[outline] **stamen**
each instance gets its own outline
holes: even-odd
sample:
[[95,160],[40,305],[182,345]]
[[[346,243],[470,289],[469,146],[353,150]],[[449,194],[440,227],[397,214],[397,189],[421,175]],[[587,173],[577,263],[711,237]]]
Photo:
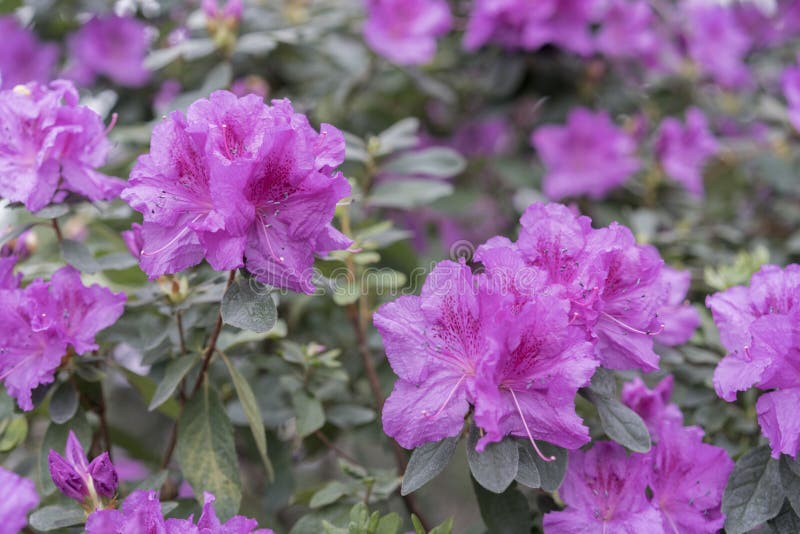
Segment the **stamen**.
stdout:
[[543,461],[548,462],[555,461],[557,457],[553,456],[546,457],[543,454],[538,447],[531,433],[523,414],[513,389],[508,388],[511,394],[527,435],[534,449],[538,455]]
[[281,263],[285,261],[285,258],[282,256],[278,256],[274,251],[272,247],[270,239],[268,233],[266,229],[272,225],[265,223],[263,215],[262,214],[261,219],[262,224],[260,226],[262,230],[264,236],[266,240],[267,247],[271,256],[274,258],[278,259]]
[[629,331],[640,334],[650,336],[655,336],[661,334],[665,329],[665,324],[660,324],[659,328],[656,332],[644,331],[640,330],[633,327],[625,323],[614,317],[606,312],[600,312],[607,317],[620,326],[624,328]]
[[752,359],[752,357],[749,345],[745,345],[743,348],[746,358],[747,361],[751,361]]
[[568,324],[569,325],[573,324],[578,318],[579,316],[578,312],[573,312],[572,316],[571,316],[569,321]]
[[[599,292],[599,287],[595,286],[588,294],[583,297],[581,301],[576,300],[571,303],[584,308],[588,308],[591,304],[591,303]],[[589,300],[589,302],[585,301]]]
[[118,114],[115,112],[116,113],[112,113],[111,119],[109,124],[106,129],[103,133],[103,135],[107,135],[113,129],[117,122],[118,118]]
[[172,245],[190,230],[189,226],[197,221],[201,218],[203,214],[200,214],[196,217],[189,223],[174,237],[166,244],[157,250],[154,251],[146,252],[143,249],[140,253],[141,256],[152,256],[164,251]]
[[447,397],[435,414],[431,415],[423,411],[423,414],[425,417],[432,418],[438,417],[443,411],[451,399],[455,392],[461,384],[465,378],[467,374],[463,374],[459,379],[451,390]]

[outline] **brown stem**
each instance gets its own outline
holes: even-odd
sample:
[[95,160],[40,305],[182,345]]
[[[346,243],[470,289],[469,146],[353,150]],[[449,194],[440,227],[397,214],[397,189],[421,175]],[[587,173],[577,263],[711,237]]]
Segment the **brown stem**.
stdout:
[[[209,339],[209,343],[205,351],[203,358],[203,363],[197,379],[192,389],[191,397],[199,390],[199,389],[204,379],[215,350],[217,341],[222,329],[223,321],[220,308],[213,331]],[[231,286],[235,279],[236,273],[236,269],[230,271],[230,273],[225,289],[226,293]]]
[[168,443],[163,457],[160,465],[160,469],[162,470],[167,468],[170,461],[175,448],[177,442],[178,428],[178,420],[176,419],[172,427]]
[[181,355],[185,355],[187,351],[186,348],[182,318],[182,313],[179,309],[176,313],[177,330],[178,330]]
[[53,218],[54,219],[51,219],[52,226],[56,236],[58,242],[61,243],[63,240],[63,236],[58,222],[57,219]]
[[342,458],[356,465],[361,466],[361,463],[335,445],[325,434],[318,430],[314,434],[319,440],[337,456]]

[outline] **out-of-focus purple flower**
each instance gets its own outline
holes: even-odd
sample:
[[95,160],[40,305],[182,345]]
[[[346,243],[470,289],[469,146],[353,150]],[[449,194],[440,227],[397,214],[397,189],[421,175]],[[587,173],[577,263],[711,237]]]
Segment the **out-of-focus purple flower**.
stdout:
[[800,34],[800,5],[794,0],[776,0],[771,6],[767,3],[749,2],[738,2],[730,5],[734,10],[738,24],[752,39],[754,48],[762,48],[778,46]]
[[154,108],[159,112],[168,108],[175,100],[181,92],[182,87],[179,81],[174,79],[170,79],[163,82],[160,87],[154,98],[153,103]]
[[253,94],[262,98],[266,98],[269,94],[270,90],[269,84],[261,77],[251,75],[235,80],[231,86],[231,92],[239,97],[243,97],[249,94]]
[[785,70],[782,77],[782,89],[788,105],[788,120],[795,129],[800,133],[800,66],[793,66]]
[[513,127],[506,118],[499,116],[487,117],[469,121],[460,126],[454,135],[452,144],[453,148],[457,150],[466,157],[483,157],[494,156],[507,153],[512,150],[515,141]]
[[176,111],[154,128],[150,153],[139,157],[121,197],[144,216],[140,265],[151,278],[180,271],[207,259],[214,269],[230,270],[244,265],[260,281],[274,286],[309,293],[314,290],[311,280],[314,255],[348,247],[352,242],[330,224],[338,201],[350,194],[349,184],[342,174],[334,170],[344,159],[344,138],[340,131],[324,123],[320,133],[313,129],[304,115],[295,113],[289,100],[277,100],[269,107],[255,94],[239,98],[227,91],[219,91],[190,105],[187,115]]
[[275,534],[269,529],[259,529],[256,521],[242,516],[235,516],[223,524],[217,519],[213,506],[214,496],[208,493],[204,493],[204,504],[202,514],[196,525],[191,516],[187,519],[164,519],[161,509],[161,505],[156,491],[136,490],[124,500],[119,510],[109,509],[93,511],[87,519],[86,526],[87,534],[123,534],[130,533],[179,534]]
[[143,462],[132,458],[115,453],[114,466],[118,476],[119,480],[125,482],[140,481],[145,479],[151,472]]
[[225,0],[224,6],[220,6],[217,0],[202,0],[202,9],[205,15],[209,19],[217,19],[221,21],[226,21],[226,23],[236,23],[241,19],[243,11],[243,4],[242,0]]
[[20,26],[16,18],[10,15],[0,17],[0,32],[4,37],[5,41],[0,50],[0,84],[7,89],[31,82],[45,83],[49,81],[59,54],[57,45],[41,43],[33,32]]
[[667,175],[684,186],[691,193],[696,196],[702,196],[704,191],[702,174],[703,168],[709,158],[716,154],[719,149],[719,145],[709,129],[707,120],[702,111],[696,108],[691,108],[687,111],[685,127],[679,120],[671,117],[665,119],[660,126],[656,143],[656,154]]
[[751,38],[739,25],[731,7],[711,2],[691,1],[685,3],[687,22],[686,38],[690,57],[702,72],[724,87],[731,88],[738,88],[749,84],[751,77],[744,60],[752,45]]
[[658,512],[647,499],[645,491],[649,480],[649,463],[645,455],[633,454],[629,456],[622,446],[611,442],[598,442],[588,451],[570,451],[566,477],[558,492],[567,507],[564,511],[546,513],[543,520],[545,534],[579,534],[593,532],[611,532],[623,534],[663,534],[662,522]]
[[590,20],[593,9],[594,0],[477,0],[472,7],[463,46],[468,50],[474,50],[493,42],[512,49],[536,50],[545,45],[552,44],[581,55],[588,56],[594,51],[590,30]]
[[606,111],[594,112],[584,108],[576,108],[569,113],[565,126],[548,125],[540,127],[532,134],[531,141],[546,169],[542,185],[544,193],[551,199],[557,199],[584,194],[596,199],[602,198],[611,190],[625,182],[640,166],[636,153],[636,146],[632,137],[615,125]]
[[448,32],[452,25],[452,17],[446,0],[365,0],[368,15],[364,27],[364,37],[368,45],[377,53],[392,62],[403,65],[415,65],[428,63],[434,58],[436,51],[436,38]]
[[150,45],[150,40],[146,26],[136,18],[107,15],[92,18],[67,39],[70,62],[65,75],[81,85],[91,85],[98,76],[105,76],[118,85],[130,87],[140,87],[150,79],[150,72],[144,67],[143,62]]
[[0,92],[0,120],[5,125],[0,137],[0,196],[11,201],[22,202],[30,211],[38,211],[67,192],[72,192],[93,200],[108,200],[117,196],[124,186],[124,181],[99,173],[96,169],[104,164],[111,146],[106,136],[105,128],[99,115],[87,107],[78,105],[78,94],[70,82],[59,80],[45,86],[34,83]]
[[20,532],[27,524],[27,513],[38,506],[39,500],[33,481],[0,467],[0,534],[12,534]]
[[0,290],[13,290],[18,288],[22,278],[21,272],[14,276],[13,270],[17,261],[16,257],[9,256],[7,257],[0,257]]
[[706,304],[711,310],[723,344],[729,352],[718,365],[714,374],[714,386],[718,395],[729,402],[735,400],[737,391],[746,390],[753,386],[768,392],[761,395],[756,405],[759,423],[772,448],[773,457],[777,458],[782,453],[795,457],[800,449],[800,420],[797,416],[796,404],[800,398],[800,297],[800,265],[792,264],[783,269],[773,265],[765,265],[752,277],[749,288],[737,286],[707,297]]
[[661,272],[661,279],[667,286],[667,303],[659,310],[659,315],[664,325],[664,330],[655,337],[656,342],[662,345],[671,346],[681,345],[689,340],[701,322],[700,314],[691,304],[686,301],[686,297],[691,281],[691,275],[689,271],[680,271],[665,265]]
[[133,223],[131,229],[121,233],[122,238],[132,256],[140,260],[144,244],[142,233],[142,226],[137,223]]
[[659,39],[654,27],[655,17],[651,7],[647,2],[639,0],[611,0],[607,5],[602,17],[600,29],[596,37],[596,47],[598,52],[614,58],[631,58],[653,63],[659,46]]
[[676,404],[669,402],[672,394],[674,379],[672,375],[668,375],[652,390],[638,377],[624,384],[621,395],[621,400],[641,417],[647,426],[653,441],[657,442],[660,434],[661,425],[668,422],[682,426],[683,416],[679,408]]
[[9,394],[17,399],[18,405],[24,410],[32,409],[31,391],[40,384],[53,382],[54,373],[70,346],[79,354],[98,349],[94,339],[98,332],[114,323],[122,314],[126,298],[124,293],[115,294],[98,285],[84,286],[77,271],[71,267],[64,267],[55,272],[50,282],[36,279],[23,289],[0,289],[0,376]]
[[[0,258],[13,256],[18,261],[28,258],[38,247],[38,239],[35,233],[31,229],[23,232],[15,238],[9,240],[0,247]],[[2,289],[2,283],[0,283],[0,289]]]
[[79,502],[83,502],[88,498],[95,502],[97,496],[109,499],[113,497],[118,485],[118,479],[116,471],[106,451],[89,462],[82,446],[72,430],[67,439],[64,457],[51,448],[48,455],[48,463],[51,476],[57,488],[65,495]]

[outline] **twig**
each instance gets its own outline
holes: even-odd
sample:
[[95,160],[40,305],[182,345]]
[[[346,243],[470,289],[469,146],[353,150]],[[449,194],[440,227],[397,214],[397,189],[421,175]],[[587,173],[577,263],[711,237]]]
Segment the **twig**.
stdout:
[[56,236],[58,242],[61,243],[63,240],[63,236],[57,219],[53,218],[54,219],[51,219],[52,226]]
[[319,430],[316,430],[314,434],[317,438],[337,456],[342,458],[356,465],[361,466],[360,462],[342,450],[333,443],[330,440],[326,435]]
[[[199,389],[204,379],[215,350],[217,341],[221,331],[223,323],[221,308],[220,308],[213,331],[209,339],[209,343],[204,353],[202,366],[192,390],[191,396],[193,396]],[[225,289],[226,293],[234,282],[236,274],[236,269],[230,271],[230,274]]]
[[177,328],[179,336],[180,350],[181,355],[185,355],[187,351],[186,348],[182,318],[182,314],[179,309],[176,313]]

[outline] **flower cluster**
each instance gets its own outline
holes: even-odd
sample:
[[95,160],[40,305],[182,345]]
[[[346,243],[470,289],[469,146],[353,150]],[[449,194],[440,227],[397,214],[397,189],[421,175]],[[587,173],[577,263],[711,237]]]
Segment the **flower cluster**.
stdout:
[[657,370],[658,357],[653,350],[654,337],[666,332],[663,316],[669,317],[671,332],[665,343],[686,340],[700,320],[676,295],[687,288],[682,277],[664,269],[662,260],[653,247],[637,245],[630,231],[617,224],[593,230],[590,219],[578,216],[564,206],[556,204],[533,204],[522,217],[520,237],[516,243],[497,236],[477,249],[476,258],[484,267],[476,274],[464,263],[440,262],[428,277],[419,296],[406,296],[380,307],[373,320],[383,338],[389,362],[399,378],[383,409],[384,430],[406,449],[459,434],[470,406],[474,407],[474,421],[484,432],[478,450],[509,435],[542,440],[573,450],[589,441],[588,430],[573,410],[576,390],[587,385],[596,368]]
[[102,507],[103,503],[101,499],[109,500],[114,497],[118,484],[118,475],[106,451],[89,462],[87,458],[82,445],[74,433],[70,431],[67,439],[64,456],[51,449],[48,455],[49,470],[53,481],[56,486],[64,495],[81,503],[90,511]]
[[368,16],[364,26],[364,38],[368,45],[377,53],[395,63],[405,65],[423,64],[432,61],[436,51],[436,38],[449,31],[452,25],[452,17],[446,0],[366,0]]
[[703,430],[698,427],[683,427],[681,410],[669,401],[672,388],[672,376],[665,378],[654,390],[649,390],[640,379],[625,385],[622,400],[643,417],[655,442],[649,453],[628,455],[622,446],[611,442],[599,442],[587,451],[570,451],[567,474],[559,493],[566,505],[566,510],[546,514],[543,521],[545,533],[614,532],[646,532],[655,534],[677,532],[716,533],[723,527],[724,519],[721,509],[722,494],[728,477],[733,468],[733,462],[722,448],[703,443]]
[[70,59],[70,64],[65,75],[83,86],[91,85],[98,76],[105,76],[118,85],[130,87],[140,87],[150,79],[150,72],[144,67],[143,62],[150,45],[150,39],[146,26],[135,18],[108,15],[92,18],[73,34],[69,36],[67,43]]
[[59,80],[46,85],[31,83],[0,91],[0,121],[4,125],[0,137],[0,197],[15,202],[22,202],[30,211],[38,211],[52,202],[60,202],[71,192],[93,201],[114,199],[124,187],[124,181],[101,174],[96,169],[105,164],[111,145],[106,136],[106,129],[100,116],[88,107],[79,105],[78,94],[71,82]]
[[54,45],[41,43],[33,32],[21,27],[14,16],[1,16],[0,21],[0,33],[5,36],[4,46],[0,48],[0,86],[8,88],[34,81],[43,83],[49,80],[58,58],[58,48]]
[[350,194],[349,184],[342,174],[334,170],[344,159],[344,139],[340,130],[323,123],[320,134],[312,128],[304,115],[295,113],[289,100],[275,100],[270,107],[254,94],[238,98],[228,91],[219,91],[192,104],[186,114],[176,111],[153,129],[150,153],[140,157],[131,174],[128,187],[121,193],[121,197],[144,216],[141,234],[140,266],[151,278],[180,271],[206,259],[216,270],[228,270],[244,266],[262,283],[308,293],[313,291],[311,277],[314,255],[348,247],[352,242],[330,225],[338,201]]
[[14,258],[0,258],[0,378],[9,394],[15,397],[20,408],[30,411],[33,407],[31,391],[39,385],[53,382],[55,371],[68,353],[82,354],[98,349],[94,338],[97,333],[115,322],[122,315],[126,296],[122,293],[113,293],[100,285],[83,286],[79,272],[69,266],[61,268],[53,274],[50,281],[35,280],[23,288],[19,287],[20,277],[13,275]]
[[719,146],[709,129],[707,120],[702,111],[696,108],[690,108],[686,114],[686,123],[684,127],[679,120],[671,117],[667,118],[662,122],[657,135],[656,146],[656,154],[667,175],[684,186],[686,190],[697,196],[702,196],[704,189],[702,175],[703,168],[708,159],[719,151]]
[[798,427],[797,406],[800,401],[800,312],[800,265],[792,264],[783,269],[773,265],[766,265],[753,275],[749,287],[736,286],[707,297],[706,304],[711,310],[723,344],[729,352],[718,365],[714,374],[714,387],[720,397],[730,402],[735,400],[737,392],[746,390],[754,386],[764,391],[755,407],[763,434],[768,438],[775,459],[782,453],[796,457],[800,448],[800,427]]
[[0,532],[9,534],[20,532],[27,524],[27,513],[38,506],[39,500],[33,481],[19,476],[12,472],[0,467]]
[[800,66],[794,66],[786,69],[782,77],[782,89],[788,105],[788,120],[795,129],[800,132]]
[[164,518],[157,491],[135,490],[123,502],[120,509],[105,509],[95,511],[88,516],[86,524],[86,534],[98,534],[140,532],[154,532],[168,534],[273,534],[272,530],[258,528],[257,521],[243,516],[236,516],[224,523],[219,520],[213,506],[215,498],[211,493],[204,493],[204,504],[201,515],[196,524],[192,516],[186,519]]

